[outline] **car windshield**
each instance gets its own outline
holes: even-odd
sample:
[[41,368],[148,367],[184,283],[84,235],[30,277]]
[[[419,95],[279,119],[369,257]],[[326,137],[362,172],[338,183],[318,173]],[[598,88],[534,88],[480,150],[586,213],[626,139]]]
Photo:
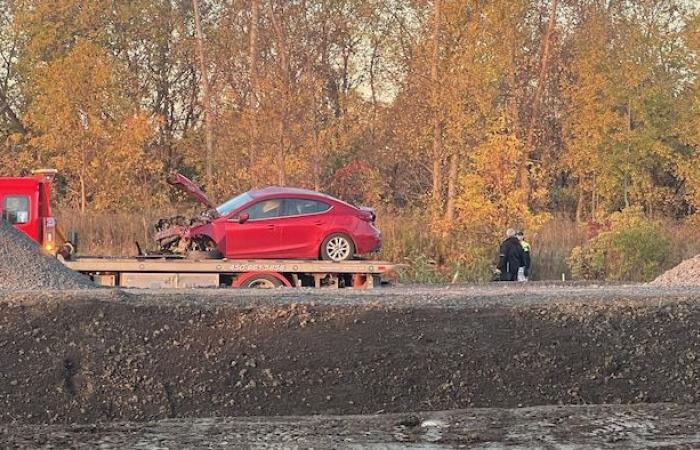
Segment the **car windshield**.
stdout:
[[246,192],[235,197],[225,202],[217,207],[216,210],[219,216],[225,216],[248,202],[253,198],[250,194]]

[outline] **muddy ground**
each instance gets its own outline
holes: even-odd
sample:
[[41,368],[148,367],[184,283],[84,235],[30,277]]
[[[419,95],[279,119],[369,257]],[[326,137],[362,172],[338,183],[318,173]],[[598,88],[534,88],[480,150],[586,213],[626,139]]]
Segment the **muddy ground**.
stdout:
[[0,424],[59,424],[243,416],[353,415],[475,408],[512,408],[545,405],[669,403],[685,404],[695,415],[700,393],[700,288],[652,286],[563,286],[533,284],[526,286],[485,285],[444,288],[395,288],[372,291],[298,291],[250,292],[219,290],[163,292],[98,290],[86,291],[0,291]]
[[220,448],[252,448],[379,449],[508,448],[608,448],[623,449],[700,448],[700,431],[697,426],[700,409],[697,405],[646,404],[630,405],[548,406],[516,409],[475,409],[455,411],[353,416],[260,417],[242,418],[170,419],[148,422],[117,422],[83,425],[38,425],[0,426],[0,447],[43,449],[73,448],[78,449],[112,448],[165,449]]

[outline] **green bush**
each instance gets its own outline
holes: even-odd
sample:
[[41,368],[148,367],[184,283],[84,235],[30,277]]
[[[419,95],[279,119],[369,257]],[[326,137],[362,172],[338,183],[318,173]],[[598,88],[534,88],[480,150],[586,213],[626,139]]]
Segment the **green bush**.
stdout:
[[617,281],[650,281],[660,274],[671,252],[671,237],[659,223],[646,218],[639,208],[628,208],[621,212],[613,214],[605,229],[582,246],[575,247],[567,259],[567,263],[574,277],[579,279]]

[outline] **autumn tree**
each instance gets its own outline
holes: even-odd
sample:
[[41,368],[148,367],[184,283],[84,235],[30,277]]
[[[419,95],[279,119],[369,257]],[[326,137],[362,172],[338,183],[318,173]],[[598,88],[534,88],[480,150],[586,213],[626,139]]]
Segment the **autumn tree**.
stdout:
[[2,163],[0,167],[0,174],[10,175],[16,172],[20,166],[18,159],[19,151],[23,138],[26,133],[26,126],[23,122],[23,116],[20,82],[17,71],[18,54],[21,43],[21,35],[13,23],[11,11],[12,2],[8,0],[0,0],[0,159]]
[[698,56],[700,52],[700,14],[690,18],[684,38],[695,57],[690,66],[694,75],[692,82],[683,93],[683,104],[681,120],[678,124],[677,131],[685,145],[678,167],[679,174],[684,182],[683,189],[685,196],[694,210],[695,215],[700,208],[700,162],[700,76],[700,60]]
[[683,206],[668,200],[679,187],[676,175],[680,153],[673,129],[679,118],[677,113],[680,103],[676,94],[683,86],[685,75],[682,69],[687,58],[687,49],[681,44],[683,9],[679,1],[659,0],[637,4],[625,4],[605,8],[593,3],[587,11],[586,17],[573,36],[572,75],[564,90],[567,106],[564,122],[564,137],[566,148],[563,161],[577,180],[578,186],[577,218],[582,216],[586,199],[589,213],[606,212],[635,205],[642,206],[650,213],[661,210],[670,213]]
[[67,199],[84,211],[90,206],[98,208],[140,208],[145,203],[151,203],[157,183],[144,183],[154,179],[160,168],[160,163],[152,158],[150,147],[153,136],[153,120],[139,107],[138,98],[129,95],[133,80],[124,63],[118,59],[120,45],[110,34],[111,2],[95,2],[88,4],[73,1],[53,2],[38,1],[20,5],[15,15],[15,26],[21,27],[27,40],[20,52],[21,62],[18,66],[26,85],[24,92],[26,107],[27,140],[24,153],[33,164],[52,165],[60,170],[68,192]]

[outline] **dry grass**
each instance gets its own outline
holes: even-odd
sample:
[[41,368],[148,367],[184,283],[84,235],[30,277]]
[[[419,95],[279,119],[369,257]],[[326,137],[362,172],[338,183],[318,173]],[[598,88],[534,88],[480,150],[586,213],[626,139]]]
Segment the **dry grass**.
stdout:
[[79,211],[69,210],[60,210],[56,212],[57,221],[65,232],[74,231],[78,233],[78,250],[80,255],[120,256],[135,256],[137,252],[136,241],[145,249],[154,249],[155,246],[152,237],[153,226],[159,218],[166,217],[173,215],[173,211],[144,211],[137,213],[89,213],[82,216]]
[[566,259],[574,247],[581,245],[586,242],[586,231],[584,226],[578,225],[572,220],[566,217],[555,216],[552,220],[545,224],[539,232],[533,236],[526,236],[526,240],[532,244],[532,271],[531,278],[544,280],[561,279],[562,273],[566,279],[571,279],[571,275],[566,263]]

